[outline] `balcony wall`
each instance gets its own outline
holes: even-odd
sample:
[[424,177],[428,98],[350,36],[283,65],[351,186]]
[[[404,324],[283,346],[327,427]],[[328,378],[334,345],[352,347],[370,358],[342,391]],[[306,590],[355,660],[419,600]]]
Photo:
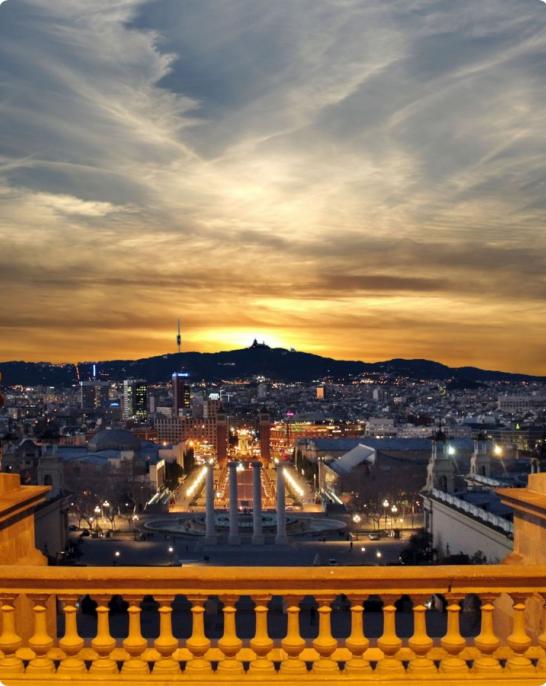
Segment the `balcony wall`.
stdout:
[[[538,686],[546,681],[546,641],[544,599],[546,592],[546,566],[497,565],[473,567],[377,567],[264,568],[189,567],[185,568],[93,568],[0,566],[2,632],[0,636],[0,678],[6,685],[60,683],[82,684],[91,682],[158,683],[286,683],[327,681],[334,684],[371,682],[398,684],[405,682],[461,684],[483,682]],[[501,635],[495,624],[496,602],[501,597],[512,605],[509,631]],[[540,599],[538,628],[531,632],[526,622],[526,605],[535,607]],[[46,622],[46,603],[58,605],[58,632]],[[24,596],[32,606],[31,616],[17,617],[16,602]],[[121,596],[126,602],[126,609],[110,601]],[[97,603],[89,614],[90,599]]]

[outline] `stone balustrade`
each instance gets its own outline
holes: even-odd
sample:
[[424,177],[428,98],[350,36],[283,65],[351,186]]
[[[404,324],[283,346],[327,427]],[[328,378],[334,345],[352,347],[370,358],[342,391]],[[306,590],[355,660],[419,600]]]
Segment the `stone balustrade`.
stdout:
[[513,524],[509,521],[503,518],[475,505],[453,495],[437,489],[433,489],[429,492],[431,496],[456,508],[478,519],[499,529],[504,532],[509,536],[513,536]]
[[[84,568],[0,566],[0,589],[2,625],[0,636],[0,680],[8,685],[68,680],[75,684],[93,681],[157,682],[194,681],[201,683],[247,681],[287,682],[327,680],[334,683],[375,681],[394,685],[404,681],[464,683],[505,681],[522,686],[538,686],[546,681],[546,628],[531,634],[526,625],[526,603],[541,603],[542,628],[546,619],[546,566],[493,565],[461,567],[382,567],[252,568],[230,567],[144,568]],[[510,625],[505,633],[496,629],[496,601],[501,597],[511,602]],[[185,631],[172,617],[182,599],[189,620]],[[125,610],[115,618],[111,598],[124,598]],[[29,607],[25,615],[17,616],[21,598]],[[96,604],[91,614],[82,611],[91,598]],[[211,598],[216,599],[217,610],[210,614]],[[58,617],[51,615],[56,605]]]

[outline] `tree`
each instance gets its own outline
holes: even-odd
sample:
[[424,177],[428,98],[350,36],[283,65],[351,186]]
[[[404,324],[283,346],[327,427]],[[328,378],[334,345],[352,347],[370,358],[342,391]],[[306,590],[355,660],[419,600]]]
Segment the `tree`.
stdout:
[[407,547],[401,552],[400,559],[405,564],[420,564],[431,561],[433,553],[432,544],[432,537],[430,533],[424,529],[421,529],[410,537]]

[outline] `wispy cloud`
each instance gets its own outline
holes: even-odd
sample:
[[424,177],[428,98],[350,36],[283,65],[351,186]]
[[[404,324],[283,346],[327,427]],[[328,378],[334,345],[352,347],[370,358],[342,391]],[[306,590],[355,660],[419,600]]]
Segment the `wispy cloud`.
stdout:
[[184,2],[173,0],[12,0],[0,7],[0,200],[2,207],[0,270],[2,357],[72,359],[154,353],[170,348],[172,321],[183,316],[193,348],[214,349],[257,334],[301,348],[370,360],[395,354],[545,372],[546,210],[546,11],[536,0],[392,0],[302,0],[296,3],[257,3],[247,0]]

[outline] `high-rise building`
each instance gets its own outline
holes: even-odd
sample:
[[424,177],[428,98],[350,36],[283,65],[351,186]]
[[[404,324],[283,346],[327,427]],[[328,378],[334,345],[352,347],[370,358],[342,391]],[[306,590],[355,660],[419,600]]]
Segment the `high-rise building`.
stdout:
[[147,382],[141,379],[128,379],[123,382],[122,415],[124,419],[129,419],[134,418],[140,420],[145,420],[148,415],[148,387]]
[[83,411],[92,411],[98,409],[107,407],[109,402],[109,384],[106,382],[92,380],[80,382],[80,405]]
[[219,411],[221,407],[221,402],[219,393],[210,393],[208,399],[204,402],[203,409],[203,415],[204,419],[216,420]]
[[172,416],[176,417],[189,412],[191,403],[191,394],[189,380],[189,374],[186,372],[176,372],[172,374],[172,389],[173,397]]

